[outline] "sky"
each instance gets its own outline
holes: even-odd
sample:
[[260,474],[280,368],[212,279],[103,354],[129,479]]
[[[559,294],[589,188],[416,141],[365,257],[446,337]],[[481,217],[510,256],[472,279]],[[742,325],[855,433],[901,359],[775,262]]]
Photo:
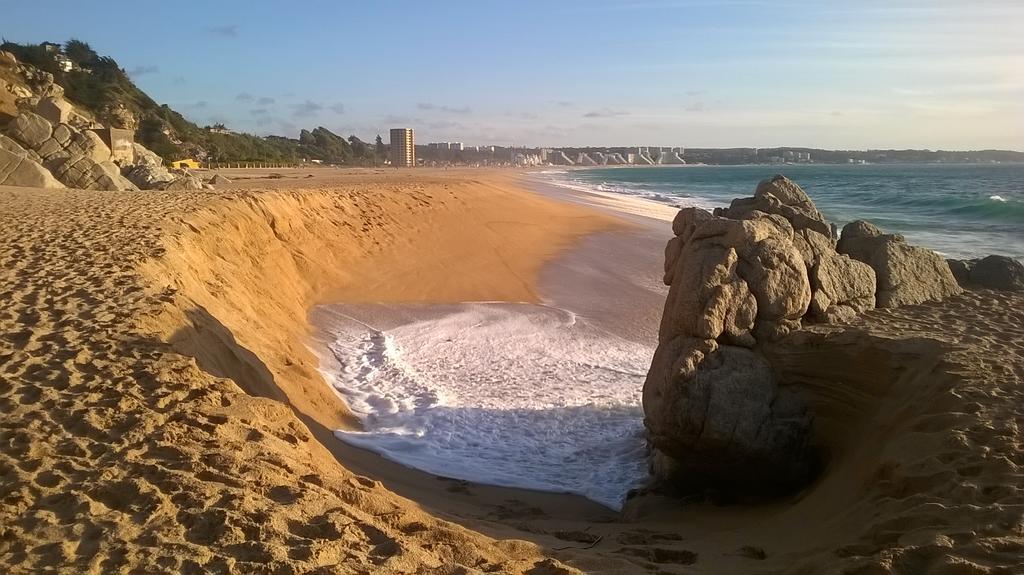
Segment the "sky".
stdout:
[[369,140],[393,127],[414,127],[418,143],[458,140],[469,145],[754,147],[797,146],[837,149],[898,148],[1024,150],[1024,1],[1018,0],[774,0],[697,0],[468,2],[464,1],[285,2],[253,1],[106,2],[0,0],[4,6],[0,32],[8,41],[27,42],[86,40],[98,53],[113,57],[149,95],[202,125],[220,122],[237,131],[297,137],[299,129],[319,127]]

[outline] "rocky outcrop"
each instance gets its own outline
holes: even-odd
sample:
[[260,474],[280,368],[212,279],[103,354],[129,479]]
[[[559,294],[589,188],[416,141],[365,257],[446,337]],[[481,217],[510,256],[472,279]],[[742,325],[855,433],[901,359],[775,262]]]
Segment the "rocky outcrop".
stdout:
[[[81,131],[67,124],[54,125],[40,115],[30,112],[23,112],[7,125],[6,132],[11,141],[23,147],[26,157],[31,161],[23,170],[31,169],[31,178],[27,175],[19,181],[31,183],[11,184],[40,187],[53,187],[51,180],[55,179],[67,187],[110,191],[137,189],[131,182],[121,176],[119,168],[110,162],[110,150],[94,132]],[[49,178],[39,174],[39,170],[48,171]]]
[[947,260],[950,269],[959,284],[965,287],[973,286],[1008,291],[1024,291],[1024,264],[1009,256],[991,255],[984,258],[968,260]]
[[777,491],[800,486],[811,474],[815,458],[811,445],[812,418],[803,400],[780,381],[762,351],[807,322],[844,322],[877,305],[901,305],[950,295],[959,289],[936,270],[936,260],[951,282],[950,270],[935,253],[907,245],[901,236],[887,235],[865,221],[854,222],[845,227],[837,249],[832,226],[798,185],[780,175],[760,182],[753,198],[738,199],[713,214],[697,208],[681,209],[672,223],[673,237],[665,247],[664,282],[670,286],[659,331],[659,343],[643,389],[645,424],[653,451],[652,474],[676,486],[728,488],[743,492]]
[[132,155],[136,163],[125,166],[124,171],[112,161],[112,152],[99,134],[90,130],[80,130],[67,123],[53,124],[41,115],[30,112],[23,112],[9,122],[5,129],[7,136],[0,135],[0,149],[27,160],[25,164],[17,163],[18,170],[5,175],[7,185],[54,187],[55,182],[74,188],[112,191],[117,190],[157,189],[166,190],[192,190],[209,189],[213,185],[204,183],[200,178],[186,171],[171,171],[164,167],[161,158],[141,145],[133,144]]
[[932,251],[907,244],[903,236],[896,234],[885,234],[875,226],[863,220],[858,220],[845,225],[837,247],[839,252],[867,264],[874,270],[876,279],[875,306],[886,308],[917,304],[927,301],[937,301],[960,293],[961,289],[944,259]]
[[0,145],[0,185],[46,188],[64,188],[62,184],[54,178],[50,172],[37,162],[29,158],[27,153],[23,150],[20,154],[13,150],[7,145]]
[[216,174],[208,180],[207,183],[214,185],[226,184],[231,183],[230,179],[220,174]]

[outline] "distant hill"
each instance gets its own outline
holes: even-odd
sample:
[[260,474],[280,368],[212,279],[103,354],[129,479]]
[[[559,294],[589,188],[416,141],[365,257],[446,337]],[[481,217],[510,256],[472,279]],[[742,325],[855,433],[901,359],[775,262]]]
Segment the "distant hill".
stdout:
[[68,100],[104,125],[134,130],[138,142],[168,160],[192,158],[210,162],[295,162],[303,159],[320,161],[327,164],[370,165],[381,162],[386,154],[382,144],[368,145],[354,136],[347,139],[321,127],[301,132],[298,139],[276,136],[263,137],[231,131],[220,125],[200,127],[165,104],[159,104],[133,83],[128,75],[113,58],[97,54],[87,43],[73,39],[62,45],[52,43],[34,44],[1,43],[0,49],[14,55],[21,64],[32,66],[52,75],[53,81],[64,89],[64,95]]

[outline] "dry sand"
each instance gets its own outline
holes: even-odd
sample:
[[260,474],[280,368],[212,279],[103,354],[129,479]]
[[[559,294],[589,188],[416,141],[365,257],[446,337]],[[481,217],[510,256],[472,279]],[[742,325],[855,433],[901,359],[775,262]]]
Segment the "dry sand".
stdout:
[[541,265],[589,232],[625,229],[625,224],[590,210],[522,192],[507,175],[481,171],[315,172],[282,172],[283,178],[240,180],[218,193],[90,192],[0,188],[0,560],[4,572],[471,573],[567,573],[574,567],[593,572],[754,573],[1012,573],[1024,570],[1021,422],[1024,360],[1024,296],[973,291],[947,302],[869,313],[850,329],[810,329],[774,351],[787,380],[814,392],[828,465],[817,483],[789,500],[758,504],[682,502],[649,495],[633,499],[621,518],[578,497],[496,488],[434,478],[344,446],[330,432],[356,423],[316,371],[316,360],[306,348],[308,308],[321,301],[534,301]]

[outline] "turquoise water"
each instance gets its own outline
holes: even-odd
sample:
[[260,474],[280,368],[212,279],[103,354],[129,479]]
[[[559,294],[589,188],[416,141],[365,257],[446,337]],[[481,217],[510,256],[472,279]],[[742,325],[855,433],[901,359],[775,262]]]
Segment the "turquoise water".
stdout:
[[571,171],[554,175],[581,187],[642,197],[679,206],[696,205],[710,208],[727,205],[732,198],[752,195],[758,181],[780,172],[800,184],[826,216],[840,227],[856,218],[869,220],[888,232],[902,233],[912,242],[937,251],[947,257],[966,258],[998,253],[1024,260],[1024,165],[1003,164],[983,165],[914,164],[892,165],[813,165],[611,168]]

